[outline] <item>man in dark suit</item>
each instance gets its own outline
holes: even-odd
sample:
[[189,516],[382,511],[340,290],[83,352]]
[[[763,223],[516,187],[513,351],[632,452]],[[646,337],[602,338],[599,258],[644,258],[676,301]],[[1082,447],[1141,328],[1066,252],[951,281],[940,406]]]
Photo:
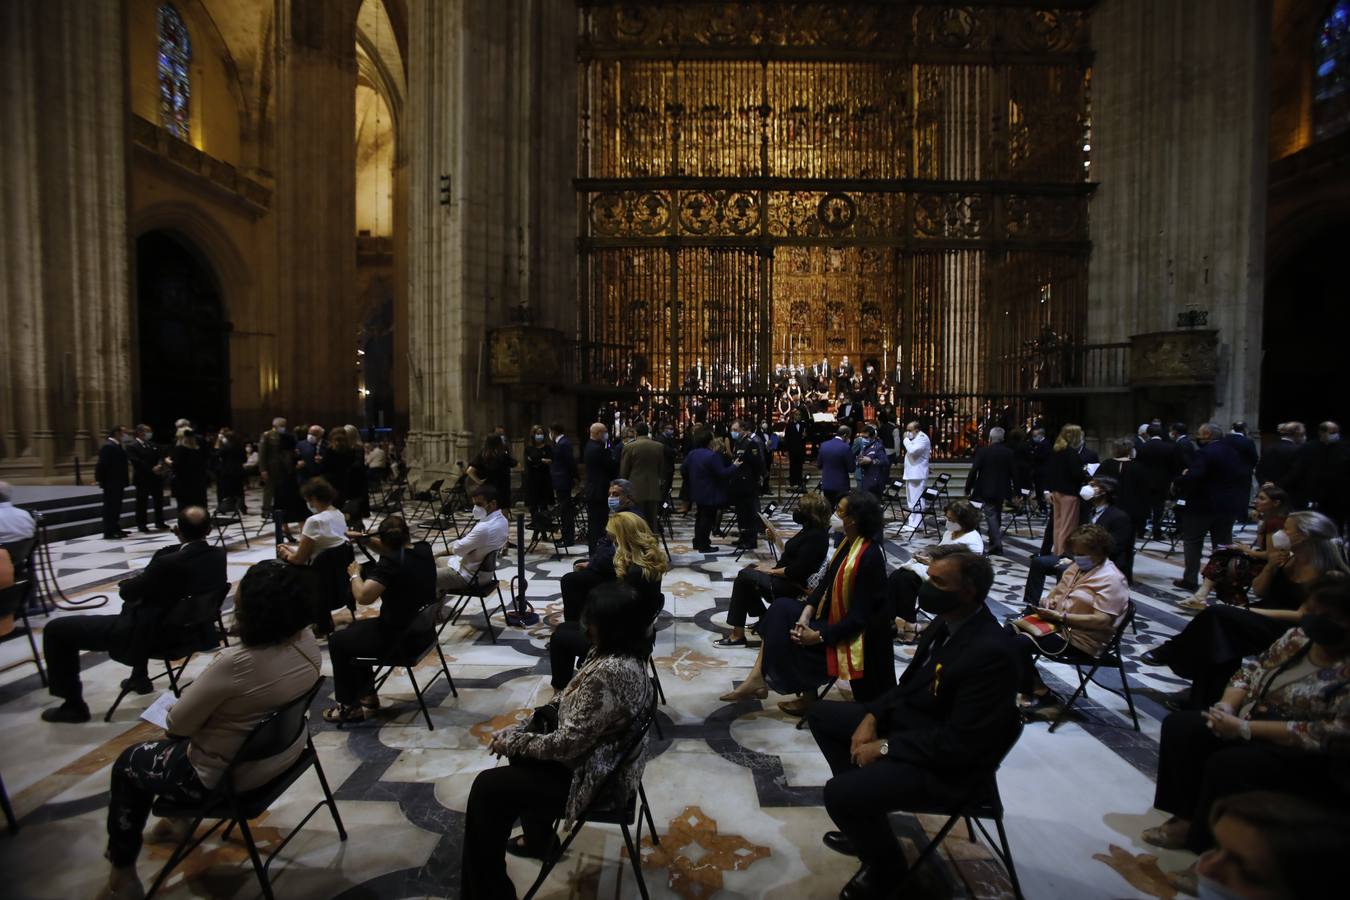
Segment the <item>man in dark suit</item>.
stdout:
[[1232,543],[1233,527],[1238,518],[1246,514],[1250,492],[1250,477],[1232,445],[1223,440],[1224,435],[1218,424],[1206,423],[1199,428],[1199,448],[1178,481],[1184,486],[1187,502],[1186,514],[1181,526],[1184,551],[1184,570],[1182,578],[1173,581],[1174,586],[1193,591],[1199,589],[1199,576],[1204,537],[1209,534],[1212,549]]
[[1265,450],[1260,459],[1255,472],[1258,485],[1273,482],[1289,491],[1292,505],[1297,510],[1306,505],[1306,497],[1301,496],[1296,489],[1300,487],[1290,476],[1298,466],[1300,456],[1307,450],[1305,426],[1301,422],[1291,421],[1277,425],[1279,440]]
[[673,475],[679,451],[679,445],[674,424],[669,421],[664,421],[661,426],[660,435],[655,438],[663,447],[664,454],[662,476],[662,500],[670,496],[673,484]]
[[974,500],[982,504],[982,510],[986,521],[990,553],[1003,554],[1002,508],[1004,504],[1013,494],[1013,452],[1005,445],[1005,429],[996,426],[989,430],[989,443],[976,451],[966,483],[966,493]]
[[792,487],[801,486],[808,433],[808,416],[801,407],[791,413],[785,427],[784,440],[789,459],[789,482]]
[[1160,541],[1163,512],[1169,486],[1178,471],[1176,445],[1171,441],[1163,438],[1160,424],[1154,423],[1148,427],[1148,439],[1136,453],[1136,463],[1140,466],[1143,477],[1141,485],[1152,521],[1152,538]]
[[[1112,536],[1113,548],[1108,557],[1128,580],[1132,580],[1135,532],[1132,519],[1127,512],[1116,505],[1119,483],[1114,477],[1100,476],[1092,479],[1080,493],[1079,524],[1096,524],[1102,526]],[[1056,557],[1051,551],[1051,536],[1047,535],[1039,555],[1031,557],[1024,589],[1024,601],[1029,611],[1033,611],[1044,593],[1047,577],[1059,579],[1072,561],[1071,557]]]
[[617,476],[617,460],[610,444],[607,427],[598,421],[590,426],[589,437],[583,452],[583,463],[585,467],[584,493],[587,511],[587,540],[590,552],[594,553],[596,544],[605,533],[605,526],[608,516],[608,495],[610,482]]
[[818,451],[816,463],[820,470],[820,488],[832,508],[837,506],[839,499],[849,492],[850,488],[849,474],[855,470],[856,462],[849,443],[851,432],[847,426],[840,426],[834,437],[822,443]]
[[728,494],[736,515],[738,534],[737,549],[752,550],[756,546],[759,527],[757,502],[760,484],[765,468],[763,455],[758,445],[752,438],[751,429],[748,422],[738,419],[731,423],[729,452],[733,461],[741,463],[728,479]]
[[1342,443],[1338,423],[1324,420],[1318,427],[1318,441],[1305,443],[1295,459],[1293,467],[1283,478],[1282,484],[1291,495],[1332,519],[1339,531],[1345,516],[1347,493],[1350,488],[1350,460]]
[[129,533],[120,529],[120,521],[124,491],[128,483],[128,458],[122,444],[124,429],[120,426],[116,426],[108,432],[107,437],[99,452],[94,474],[95,480],[102,490],[102,506],[103,538],[108,539],[121,539]]
[[918,599],[919,605],[937,618],[924,632],[897,686],[871,703],[817,702],[806,719],[833,775],[824,787],[824,807],[840,830],[826,833],[824,843],[838,852],[858,857],[862,865],[840,894],[842,899],[890,897],[906,870],[905,856],[890,826],[888,812],[956,803],[988,778],[1019,732],[1016,696],[1019,665],[1016,646],[984,603],[995,576],[987,559],[962,551],[933,561]]
[[1197,443],[1188,434],[1188,426],[1182,422],[1175,422],[1170,427],[1169,437],[1175,445],[1178,458],[1178,471],[1183,470],[1189,467],[1192,459],[1198,451]]
[[558,499],[560,509],[562,538],[564,545],[572,544],[575,540],[575,514],[573,496],[573,491],[576,479],[576,463],[572,443],[565,435],[564,426],[560,423],[555,423],[550,426],[550,434],[553,444],[550,465],[550,476],[552,487]]
[[1232,422],[1232,428],[1224,439],[1233,447],[1242,463],[1250,470],[1254,470],[1259,462],[1259,453],[1256,444],[1247,434],[1247,424],[1243,421]]
[[226,555],[224,549],[210,546],[211,520],[205,508],[190,505],[179,512],[176,529],[179,545],[166,547],[157,551],[143,571],[118,585],[124,608],[116,615],[94,616],[67,616],[51,620],[43,630],[44,657],[48,668],[49,693],[65,701],[59,706],[46,709],[40,714],[44,721],[74,723],[88,721],[91,716],[82,696],[79,656],[80,650],[107,651],[116,660],[132,667],[132,675],[121,683],[123,687],[143,695],[153,690],[148,675],[147,653],[161,617],[182,598],[220,588],[226,584]]
[[135,440],[126,448],[132,469],[132,479],[135,489],[135,515],[138,531],[149,533],[147,507],[153,502],[156,528],[163,530],[168,528],[163,516],[164,502],[163,498],[162,457],[160,450],[154,442],[152,428],[143,424],[136,427]]
[[1032,430],[1030,437],[1030,455],[1033,477],[1033,495],[1039,508],[1043,513],[1046,509],[1044,484],[1046,472],[1052,452],[1052,444],[1047,439],[1044,428],[1038,427]]
[[297,459],[295,467],[298,482],[302,484],[306,481],[323,473],[322,462],[324,429],[316,424],[308,427],[305,438],[297,443],[296,449]]

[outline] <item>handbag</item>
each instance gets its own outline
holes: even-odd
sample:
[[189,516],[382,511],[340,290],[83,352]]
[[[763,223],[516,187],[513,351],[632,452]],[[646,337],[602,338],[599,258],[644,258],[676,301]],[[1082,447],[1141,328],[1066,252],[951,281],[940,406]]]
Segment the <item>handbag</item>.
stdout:
[[1012,621],[1014,628],[1036,637],[1045,637],[1057,631],[1058,625],[1046,621],[1035,614],[1030,614]]
[[550,703],[536,708],[522,730],[534,734],[550,734],[557,730],[559,719],[559,706],[555,703]]

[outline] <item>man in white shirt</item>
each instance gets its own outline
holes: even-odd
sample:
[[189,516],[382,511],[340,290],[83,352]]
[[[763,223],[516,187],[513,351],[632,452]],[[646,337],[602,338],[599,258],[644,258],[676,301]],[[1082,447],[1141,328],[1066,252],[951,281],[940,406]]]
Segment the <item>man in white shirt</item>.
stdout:
[[496,490],[490,485],[481,483],[471,491],[475,523],[468,534],[451,544],[449,551],[437,554],[437,558],[447,558],[445,565],[437,565],[437,590],[441,592],[463,589],[477,576],[478,583],[487,582],[492,576],[491,570],[478,571],[480,564],[490,554],[500,551],[508,542],[510,522],[499,509]]
[[16,507],[11,503],[12,491],[9,483],[0,481],[0,545],[6,545],[33,538],[35,531],[34,520],[26,510]]
[[931,443],[929,437],[921,430],[919,422],[912,421],[907,425],[903,441],[905,452],[903,477],[906,487],[908,505],[911,510],[908,526],[912,528],[917,527],[921,523],[922,515],[916,508],[922,497],[929,475],[929,461],[931,453]]

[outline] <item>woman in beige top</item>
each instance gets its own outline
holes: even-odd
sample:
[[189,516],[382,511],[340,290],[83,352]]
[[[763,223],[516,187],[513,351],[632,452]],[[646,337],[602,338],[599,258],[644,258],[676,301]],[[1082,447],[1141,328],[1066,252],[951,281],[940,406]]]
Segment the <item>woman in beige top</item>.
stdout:
[[1044,635],[1038,633],[1023,619],[1013,623],[1026,652],[1021,703],[1024,707],[1043,707],[1053,705],[1056,699],[1036,673],[1034,661],[1038,654],[1058,657],[1071,647],[1090,657],[1098,656],[1110,640],[1128,606],[1129,588],[1125,576],[1108,557],[1114,549],[1114,540],[1104,527],[1089,524],[1077,527],[1069,536],[1066,545],[1075,560],[1036,609],[1036,619],[1055,627],[1055,631]]
[[[158,796],[180,803],[198,803],[216,787],[248,735],[267,715],[306,693],[320,679],[320,651],[309,624],[311,613],[298,570],[274,559],[253,566],[240,582],[234,615],[240,630],[240,643],[221,651],[203,673],[189,685],[167,715],[167,739],[136,744],[124,751],[113,766],[107,824],[109,835],[107,854],[113,867],[101,898],[141,897],[143,892],[135,867],[146,819]],[[278,755],[240,765],[234,773],[233,788],[245,791],[260,786],[285,771],[303,752],[306,736],[302,733],[293,745]],[[164,839],[180,837],[187,824],[164,820],[151,836]]]

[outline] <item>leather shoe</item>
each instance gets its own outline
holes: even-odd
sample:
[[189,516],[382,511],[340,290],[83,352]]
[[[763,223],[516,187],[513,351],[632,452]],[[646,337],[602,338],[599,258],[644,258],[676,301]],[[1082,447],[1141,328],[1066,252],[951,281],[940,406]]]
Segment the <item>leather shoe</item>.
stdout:
[[146,676],[133,676],[122,680],[120,686],[124,690],[135,693],[139,695],[145,695],[153,692],[153,686],[151,680]]
[[41,713],[41,717],[44,721],[56,723],[81,723],[88,722],[91,717],[88,706],[82,702],[76,703],[65,701],[60,706],[44,709]]
[[1159,647],[1146,651],[1139,656],[1140,660],[1144,663],[1151,666],[1163,666],[1167,664],[1160,658],[1159,651],[1163,648]]
[[856,849],[851,838],[841,831],[828,831],[823,835],[822,842],[830,849],[847,856],[857,856]]
[[882,868],[865,862],[840,892],[840,900],[878,900],[895,897],[897,884],[904,872],[904,868],[894,867]]
[[1172,581],[1173,586],[1194,592],[1199,589],[1199,585],[1194,583],[1189,583],[1182,579],[1176,579]]

